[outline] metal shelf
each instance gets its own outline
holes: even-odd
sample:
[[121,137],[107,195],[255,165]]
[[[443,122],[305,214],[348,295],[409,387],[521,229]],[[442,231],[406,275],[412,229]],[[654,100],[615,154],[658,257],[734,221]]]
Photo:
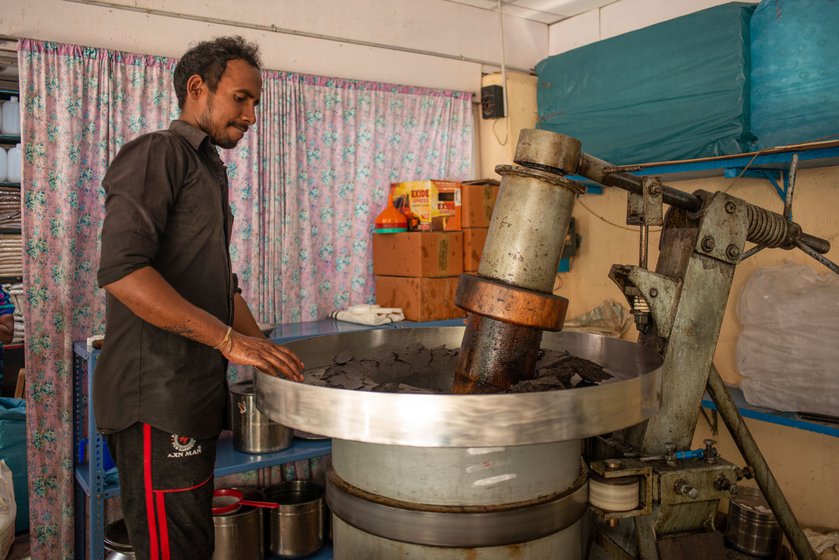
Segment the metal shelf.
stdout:
[[[99,350],[88,352],[85,341],[73,343],[74,355],[74,450],[85,433],[90,434],[88,448],[89,463],[74,466],[75,482],[75,543],[77,552],[87,549],[87,557],[93,560],[102,560],[104,556],[104,500],[119,496],[120,491],[118,483],[106,484],[103,464],[104,438],[96,429],[93,417],[91,393],[93,373]],[[248,454],[234,451],[231,432],[224,432],[218,441],[215,475],[220,476],[249,471],[329,454],[331,450],[331,440],[296,440],[290,449],[268,454]],[[86,531],[85,512],[89,515],[89,535]],[[332,558],[331,551],[328,556],[320,556],[320,552],[313,558]]]
[[224,432],[218,442],[215,472],[217,477],[283,464],[325,455],[331,453],[331,440],[308,440],[295,438],[292,446],[288,449],[273,453],[263,454],[256,454],[240,453],[233,448],[231,432]]
[[[291,447],[279,452],[264,454],[252,454],[240,453],[233,448],[232,433],[224,431],[218,440],[216,463],[214,474],[218,477],[269,467],[325,455],[331,453],[331,440],[313,440],[295,439]],[[86,463],[75,466],[75,478],[86,495],[90,495],[90,465]],[[119,483],[104,485],[103,497],[106,499],[120,496],[120,490]]]
[[[306,560],[333,560],[333,548],[331,542],[327,542],[320,550],[309,556],[305,556]],[[268,553],[266,556],[266,560],[286,560],[287,557],[282,557]]]
[[781,147],[735,155],[667,162],[658,162],[636,165],[616,166],[614,170],[630,172],[640,176],[652,175],[666,177],[673,180],[690,179],[717,176],[721,174],[733,178],[743,169],[772,171],[779,172],[788,170],[793,154],[799,154],[799,168],[834,166],[839,165],[839,142],[831,141]]
[[[81,438],[89,434],[88,455],[90,463],[75,466],[75,531],[76,551],[87,550],[90,560],[102,560],[104,556],[104,499],[119,496],[119,484],[104,484],[103,454],[104,450],[104,438],[96,429],[93,419],[91,394],[93,373],[100,350],[88,351],[85,341],[78,341],[73,343],[74,365],[73,387],[74,391],[74,450]],[[232,433],[226,432],[220,437],[217,452],[215,475],[222,476],[274,466],[331,453],[331,440],[296,440],[291,448],[279,452],[261,455],[240,453],[232,448]],[[327,319],[313,322],[279,325],[272,331],[270,338],[279,344],[299,339],[322,335],[382,328],[403,328],[417,326],[440,326],[463,325],[462,319],[421,323],[405,322],[374,327]],[[326,546],[309,559],[332,560],[331,546]],[[89,516],[89,533],[86,532],[86,509]]]
[[[91,470],[86,462],[85,464],[75,465],[75,479],[77,483],[81,488],[85,495],[91,495],[91,489],[90,478]],[[118,484],[105,484],[102,494],[102,498],[107,499],[119,496],[120,490]]]
[[[733,387],[727,388],[742,416],[792,428],[814,432],[834,437],[839,437],[839,424],[833,424],[804,418],[801,414],[792,412],[784,412],[752,405],[747,403],[741,390]],[[706,394],[701,403],[702,407],[716,412],[716,406],[712,399]]]
[[[788,182],[788,172],[793,155],[797,154],[799,159],[799,169],[807,168],[835,166],[839,165],[839,141],[830,141],[778,147],[747,153],[687,160],[647,163],[632,165],[614,166],[613,171],[631,173],[638,176],[657,176],[676,181],[721,176],[733,179],[738,176],[767,179],[783,200]],[[570,178],[579,182],[587,187],[587,193],[598,194],[603,191],[599,184],[585,178],[575,176]]]

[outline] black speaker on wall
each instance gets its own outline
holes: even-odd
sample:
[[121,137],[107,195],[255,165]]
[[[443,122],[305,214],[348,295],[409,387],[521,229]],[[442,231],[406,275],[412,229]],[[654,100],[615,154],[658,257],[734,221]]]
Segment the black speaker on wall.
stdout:
[[504,107],[504,101],[503,88],[499,85],[489,85],[481,88],[481,101],[482,119],[489,119],[503,118],[505,116]]

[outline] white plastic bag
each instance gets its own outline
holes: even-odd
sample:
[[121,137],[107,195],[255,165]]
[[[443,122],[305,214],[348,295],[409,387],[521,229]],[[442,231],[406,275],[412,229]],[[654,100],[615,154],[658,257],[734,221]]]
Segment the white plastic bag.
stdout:
[[6,464],[4,460],[0,460],[0,560],[4,560],[7,556],[15,538],[16,501],[15,500],[12,473]]
[[382,308],[378,305],[372,304],[360,304],[351,306],[349,309],[336,311],[331,314],[332,318],[342,321],[360,324],[377,326],[397,322],[404,320],[404,315],[401,308]]
[[744,329],[737,341],[737,366],[744,378],[740,386],[748,403],[780,410],[839,415],[839,275],[831,273],[817,274],[809,266],[786,264],[778,267],[760,268],[750,276],[740,296],[737,312]]

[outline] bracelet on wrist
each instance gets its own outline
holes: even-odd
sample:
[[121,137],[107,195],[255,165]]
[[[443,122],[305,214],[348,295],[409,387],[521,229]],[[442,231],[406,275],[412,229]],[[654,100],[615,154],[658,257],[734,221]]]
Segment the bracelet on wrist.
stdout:
[[223,339],[219,344],[213,347],[214,350],[220,350],[226,344],[228,345],[227,352],[229,352],[232,347],[232,341],[230,336],[232,331],[232,326],[228,326],[227,330]]

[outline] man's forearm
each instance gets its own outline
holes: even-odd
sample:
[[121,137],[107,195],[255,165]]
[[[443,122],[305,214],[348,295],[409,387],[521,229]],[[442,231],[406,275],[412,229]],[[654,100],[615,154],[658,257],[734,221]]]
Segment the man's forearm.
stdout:
[[224,340],[227,327],[224,323],[206,311],[195,306],[185,299],[152,267],[145,267],[135,271],[120,279],[105,286],[105,290],[115,297],[141,319],[157,327],[209,346],[216,346]]
[[253,315],[247,303],[241,295],[237,293],[234,296],[234,316],[233,327],[235,331],[249,336],[264,337],[264,335]]
[[[103,287],[140,318],[160,328],[210,346],[217,347],[230,362],[245,365],[251,365],[271,375],[282,375],[296,381],[302,381],[303,364],[294,353],[270,341],[263,336],[249,311],[246,316],[240,312],[238,320],[245,323],[244,329],[250,331],[254,329],[260,332],[258,336],[236,331],[227,336],[228,327],[214,316],[188,302],[153,268],[145,267]],[[243,298],[238,297],[246,310]]]

